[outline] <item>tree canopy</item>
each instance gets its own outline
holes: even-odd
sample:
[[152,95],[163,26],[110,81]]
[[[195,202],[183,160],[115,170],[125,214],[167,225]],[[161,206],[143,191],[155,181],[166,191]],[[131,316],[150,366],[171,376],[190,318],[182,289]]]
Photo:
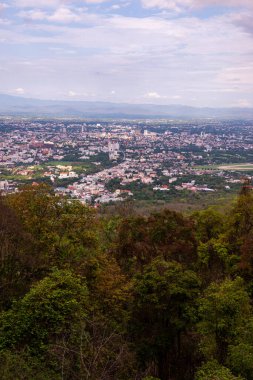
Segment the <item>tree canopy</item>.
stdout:
[[224,380],[253,380],[253,249],[253,196],[249,189],[241,192],[229,212],[222,214],[212,207],[187,216],[170,210],[164,210],[144,216],[132,212],[101,213],[78,202],[54,195],[49,186],[27,186],[17,193],[0,198],[0,376],[4,380]]

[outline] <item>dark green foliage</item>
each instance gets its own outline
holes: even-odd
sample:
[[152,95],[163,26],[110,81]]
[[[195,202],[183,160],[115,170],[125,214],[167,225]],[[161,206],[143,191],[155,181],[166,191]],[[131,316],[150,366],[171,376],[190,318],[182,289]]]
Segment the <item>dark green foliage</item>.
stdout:
[[0,197],[0,308],[7,308],[13,298],[23,294],[26,290],[31,281],[33,274],[37,269],[35,260],[32,254],[34,242],[30,234],[25,231],[24,227],[13,210],[6,205]]
[[246,319],[245,323],[240,326],[236,331],[236,338],[233,342],[229,347],[228,362],[230,366],[236,374],[239,374],[246,379],[251,380],[253,379],[253,320],[252,316]]
[[224,229],[224,216],[212,208],[209,208],[203,211],[195,212],[192,216],[196,226],[196,235],[199,241],[203,243],[207,243],[209,240],[213,239],[217,239],[221,233]]
[[58,198],[51,194],[47,186],[43,185],[37,187],[27,187],[21,192],[8,200],[9,205],[13,208],[19,217],[27,231],[33,236],[36,242],[35,251],[36,256],[42,252],[48,261],[47,266],[54,264],[60,266],[67,264],[74,265],[82,260],[93,249],[97,248],[96,222],[94,211],[84,206],[78,202],[71,202],[64,198]]
[[239,277],[234,280],[225,280],[222,284],[213,283],[206,289],[199,301],[199,314],[201,319],[198,325],[199,331],[201,335],[201,348],[205,357],[209,359],[211,358],[216,359],[221,363],[225,363],[226,361],[228,350],[228,346],[233,342],[236,337],[237,329],[244,325],[251,312],[250,301],[249,297],[244,287],[243,281]]
[[98,215],[95,211],[79,203],[55,196],[46,185],[25,187],[22,192],[0,199],[0,378],[4,380],[214,380],[253,380],[253,314],[252,310],[253,292],[253,198],[250,190],[242,191],[230,215],[222,215],[212,208],[194,214],[188,218],[178,213],[167,210],[145,217],[136,215],[132,208],[118,208],[118,215]]
[[146,218],[142,217],[131,217],[123,219],[118,229],[117,246],[117,258],[121,265],[127,270],[134,271],[151,262],[155,257],[160,256],[167,260],[172,260],[190,265],[195,262],[197,258],[196,251],[196,241],[194,236],[192,223],[181,215],[172,211],[166,210],[158,214],[154,214]]
[[0,354],[0,376],[1,380],[31,380],[59,380],[62,378],[60,374],[48,369],[46,364],[36,358],[32,357],[26,353],[14,353],[10,351],[5,351]]
[[156,259],[144,269],[144,273],[136,277],[134,287],[133,313],[131,322],[136,343],[136,349],[140,359],[143,364],[153,360],[158,364],[158,374],[161,379],[167,379],[169,374],[180,373],[181,337],[196,319],[196,306],[195,301],[198,295],[200,282],[196,274],[192,271],[184,269],[181,264],[174,262],[167,262],[162,259]]
[[197,372],[196,375],[195,380],[245,380],[240,377],[234,376],[229,369],[225,367],[218,364],[218,362],[214,361],[210,361],[202,366]]
[[252,344],[243,343],[239,343],[239,344],[230,348],[229,359],[229,364],[235,373],[242,375],[245,379],[249,380],[253,380],[253,348]]
[[241,194],[238,199],[231,213],[228,223],[228,228],[227,232],[228,236],[228,240],[231,246],[231,249],[236,250],[236,249],[240,250],[241,247],[248,235],[252,232],[253,226],[253,197],[252,193],[245,192]]
[[81,279],[74,275],[68,271],[60,271],[56,270],[50,276],[46,277],[31,288],[24,298],[14,303],[11,309],[2,313],[0,323],[0,330],[1,338],[0,349],[10,349],[16,347],[20,349],[28,347],[35,354],[41,354],[46,349],[48,344],[53,341],[62,334],[67,335],[70,333],[71,325],[80,320],[85,318],[87,312],[88,294],[86,283],[82,284]]

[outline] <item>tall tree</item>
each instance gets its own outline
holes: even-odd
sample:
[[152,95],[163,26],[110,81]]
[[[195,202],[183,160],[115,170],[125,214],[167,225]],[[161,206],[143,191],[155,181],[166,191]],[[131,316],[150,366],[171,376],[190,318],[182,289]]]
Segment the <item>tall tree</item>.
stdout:
[[11,195],[8,199],[8,203],[15,211],[19,217],[26,231],[32,235],[35,242],[34,252],[34,256],[43,254],[46,266],[55,265],[59,267],[73,266],[85,271],[86,261],[96,253],[98,240],[98,224],[95,211],[87,207],[76,201],[70,201],[65,198],[56,197],[48,186],[43,185],[36,187],[28,186],[17,194]]
[[195,320],[196,314],[195,303],[199,290],[199,280],[197,276],[193,271],[185,269],[180,263],[174,262],[167,262],[160,258],[157,258],[144,268],[144,272],[136,277],[134,288],[134,296],[132,316],[131,322],[135,344],[139,359],[142,364],[147,366],[151,362],[155,362],[157,367],[157,373],[153,373],[158,376],[161,380],[174,379],[186,379],[186,368],[183,374],[180,368],[180,362],[184,348],[181,344],[182,337],[191,327],[191,323]]
[[0,308],[7,308],[15,297],[23,296],[27,290],[33,278],[35,273],[40,265],[41,258],[35,259],[33,251],[34,242],[30,234],[26,232],[21,222],[13,210],[5,204],[4,200],[0,197]]
[[118,235],[116,241],[116,255],[120,264],[124,269],[133,274],[137,270],[141,270],[142,266],[148,264],[156,257],[161,256],[166,260],[172,260],[191,265],[197,260],[196,247],[196,242],[193,229],[193,223],[189,220],[185,218],[180,214],[169,210],[166,210],[160,213],[153,214],[148,217],[130,217],[122,220],[118,228]]
[[199,312],[201,320],[198,325],[201,336],[201,346],[204,356],[208,359],[216,359],[220,364],[225,364],[227,359],[229,345],[233,342],[236,336],[236,332],[239,326],[243,325],[251,313],[250,300],[244,286],[243,280],[239,277],[234,280],[227,279],[221,283],[212,283],[205,291],[199,302],[200,305]]

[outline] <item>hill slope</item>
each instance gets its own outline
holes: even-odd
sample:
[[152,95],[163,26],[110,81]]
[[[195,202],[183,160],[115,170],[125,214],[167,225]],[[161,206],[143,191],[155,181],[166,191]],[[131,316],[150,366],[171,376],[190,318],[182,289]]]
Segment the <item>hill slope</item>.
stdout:
[[32,99],[2,94],[0,94],[0,115],[27,116],[52,116],[100,118],[189,118],[230,118],[237,119],[245,118],[249,119],[253,118],[253,108],[198,108],[181,105],[165,105],[143,104],[112,103],[108,102],[76,101],[66,101],[46,100]]

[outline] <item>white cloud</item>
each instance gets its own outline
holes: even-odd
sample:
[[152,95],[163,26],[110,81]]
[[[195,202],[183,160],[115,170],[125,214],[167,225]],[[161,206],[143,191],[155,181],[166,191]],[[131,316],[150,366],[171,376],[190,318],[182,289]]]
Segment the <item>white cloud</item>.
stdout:
[[253,68],[252,64],[247,66],[230,67],[226,68],[219,73],[217,78],[219,82],[227,84],[239,86],[241,85],[246,86],[250,86],[252,89],[253,83]]
[[17,88],[11,91],[13,93],[18,94],[16,95],[21,95],[25,94],[25,92],[24,88],[18,87],[20,88]]
[[[200,106],[233,104],[239,99],[247,99],[253,102],[252,83],[253,63],[252,37],[242,29],[235,25],[235,19],[229,14],[202,19],[188,16],[167,18],[155,12],[155,16],[143,17],[125,17],[121,15],[113,16],[108,6],[109,14],[84,11],[77,2],[79,8],[72,6],[68,8],[66,3],[54,9],[20,9],[23,16],[34,21],[24,24],[18,22],[10,28],[0,26],[0,37],[6,44],[19,46],[19,52],[24,51],[23,60],[32,62],[31,66],[21,65],[21,56],[15,60],[12,51],[0,57],[0,65],[9,69],[9,75],[0,74],[0,88],[15,88],[18,83],[26,88],[26,93],[35,94],[39,97],[56,97],[59,93],[65,99],[85,97],[83,89],[87,91],[87,100],[95,92],[97,100],[116,99],[118,101],[160,103],[180,102],[179,95],[183,96],[183,102],[188,104],[197,97]],[[226,89],[237,87],[238,91],[226,91]],[[239,67],[249,67],[241,72]],[[113,96],[112,89],[116,92],[117,96]]]
[[[11,25],[11,21],[7,19],[0,18],[0,25],[5,25],[6,26]],[[0,37],[0,42],[4,42],[3,41]]]
[[9,8],[9,5],[5,3],[0,3],[0,11],[5,10],[3,9]]
[[18,13],[19,17],[29,20],[38,21],[46,19],[47,15],[46,13],[40,10],[31,10],[27,11],[23,11]]
[[109,8],[113,10],[117,10],[128,7],[131,5],[131,2],[127,1],[126,2],[122,2],[117,4],[114,4]]
[[68,92],[68,96],[71,97],[76,97],[78,94],[74,91],[71,90]]
[[252,103],[246,99],[241,99],[233,105],[236,107],[240,107],[245,108],[252,107]]
[[203,0],[193,0],[192,3],[198,7],[211,6],[219,6],[238,7],[247,7],[252,8],[253,6],[252,0],[206,0],[204,4]]
[[52,23],[61,23],[63,24],[83,22],[91,24],[95,22],[100,18],[95,14],[91,14],[86,12],[86,8],[79,9],[79,8],[75,9],[71,9],[66,7],[60,7],[53,11],[54,12],[43,11],[39,9],[29,10],[25,10],[18,13],[19,17],[27,20],[34,21],[46,21]]
[[179,4],[178,1],[162,0],[142,0],[142,5],[146,8],[153,8],[166,9],[174,11],[179,11],[182,4]]
[[145,98],[154,99],[160,99],[161,97],[161,95],[156,92],[149,92],[144,95]]
[[235,23],[233,24],[240,27],[248,33],[253,35],[253,14],[249,12],[243,12],[245,13],[240,13],[233,15],[234,16],[230,19]]
[[73,22],[78,22],[82,20],[82,17],[76,13],[65,7],[61,7],[55,11],[55,13],[47,18],[49,21],[66,23]]
[[205,7],[214,6],[241,7],[253,8],[253,4],[252,0],[142,0],[142,5],[146,8],[154,8],[165,9],[178,12],[184,9],[205,8]]
[[77,92],[77,91],[70,90],[66,92],[60,92],[58,93],[60,97],[63,97],[65,99],[74,99],[76,100],[90,98],[95,96],[95,94],[91,93],[84,92],[83,89],[80,88],[80,91]]
[[149,92],[144,95],[144,98],[154,100],[178,100],[182,99],[182,96],[180,95],[175,95],[169,96],[161,95],[158,93],[154,91],[153,92]]
[[[19,8],[33,8],[31,9],[38,8],[55,8],[63,6],[71,5],[80,4],[81,1],[77,0],[14,0],[14,5]],[[110,1],[111,0],[82,0],[83,3],[86,4],[94,5],[99,4]]]
[[64,2],[60,0],[15,0],[15,6],[19,8],[54,8],[60,5],[60,4]]
[[118,4],[113,4],[111,7],[112,10],[117,10],[121,8],[122,7]]
[[108,0],[83,0],[85,3],[90,4],[99,4],[110,1]]

